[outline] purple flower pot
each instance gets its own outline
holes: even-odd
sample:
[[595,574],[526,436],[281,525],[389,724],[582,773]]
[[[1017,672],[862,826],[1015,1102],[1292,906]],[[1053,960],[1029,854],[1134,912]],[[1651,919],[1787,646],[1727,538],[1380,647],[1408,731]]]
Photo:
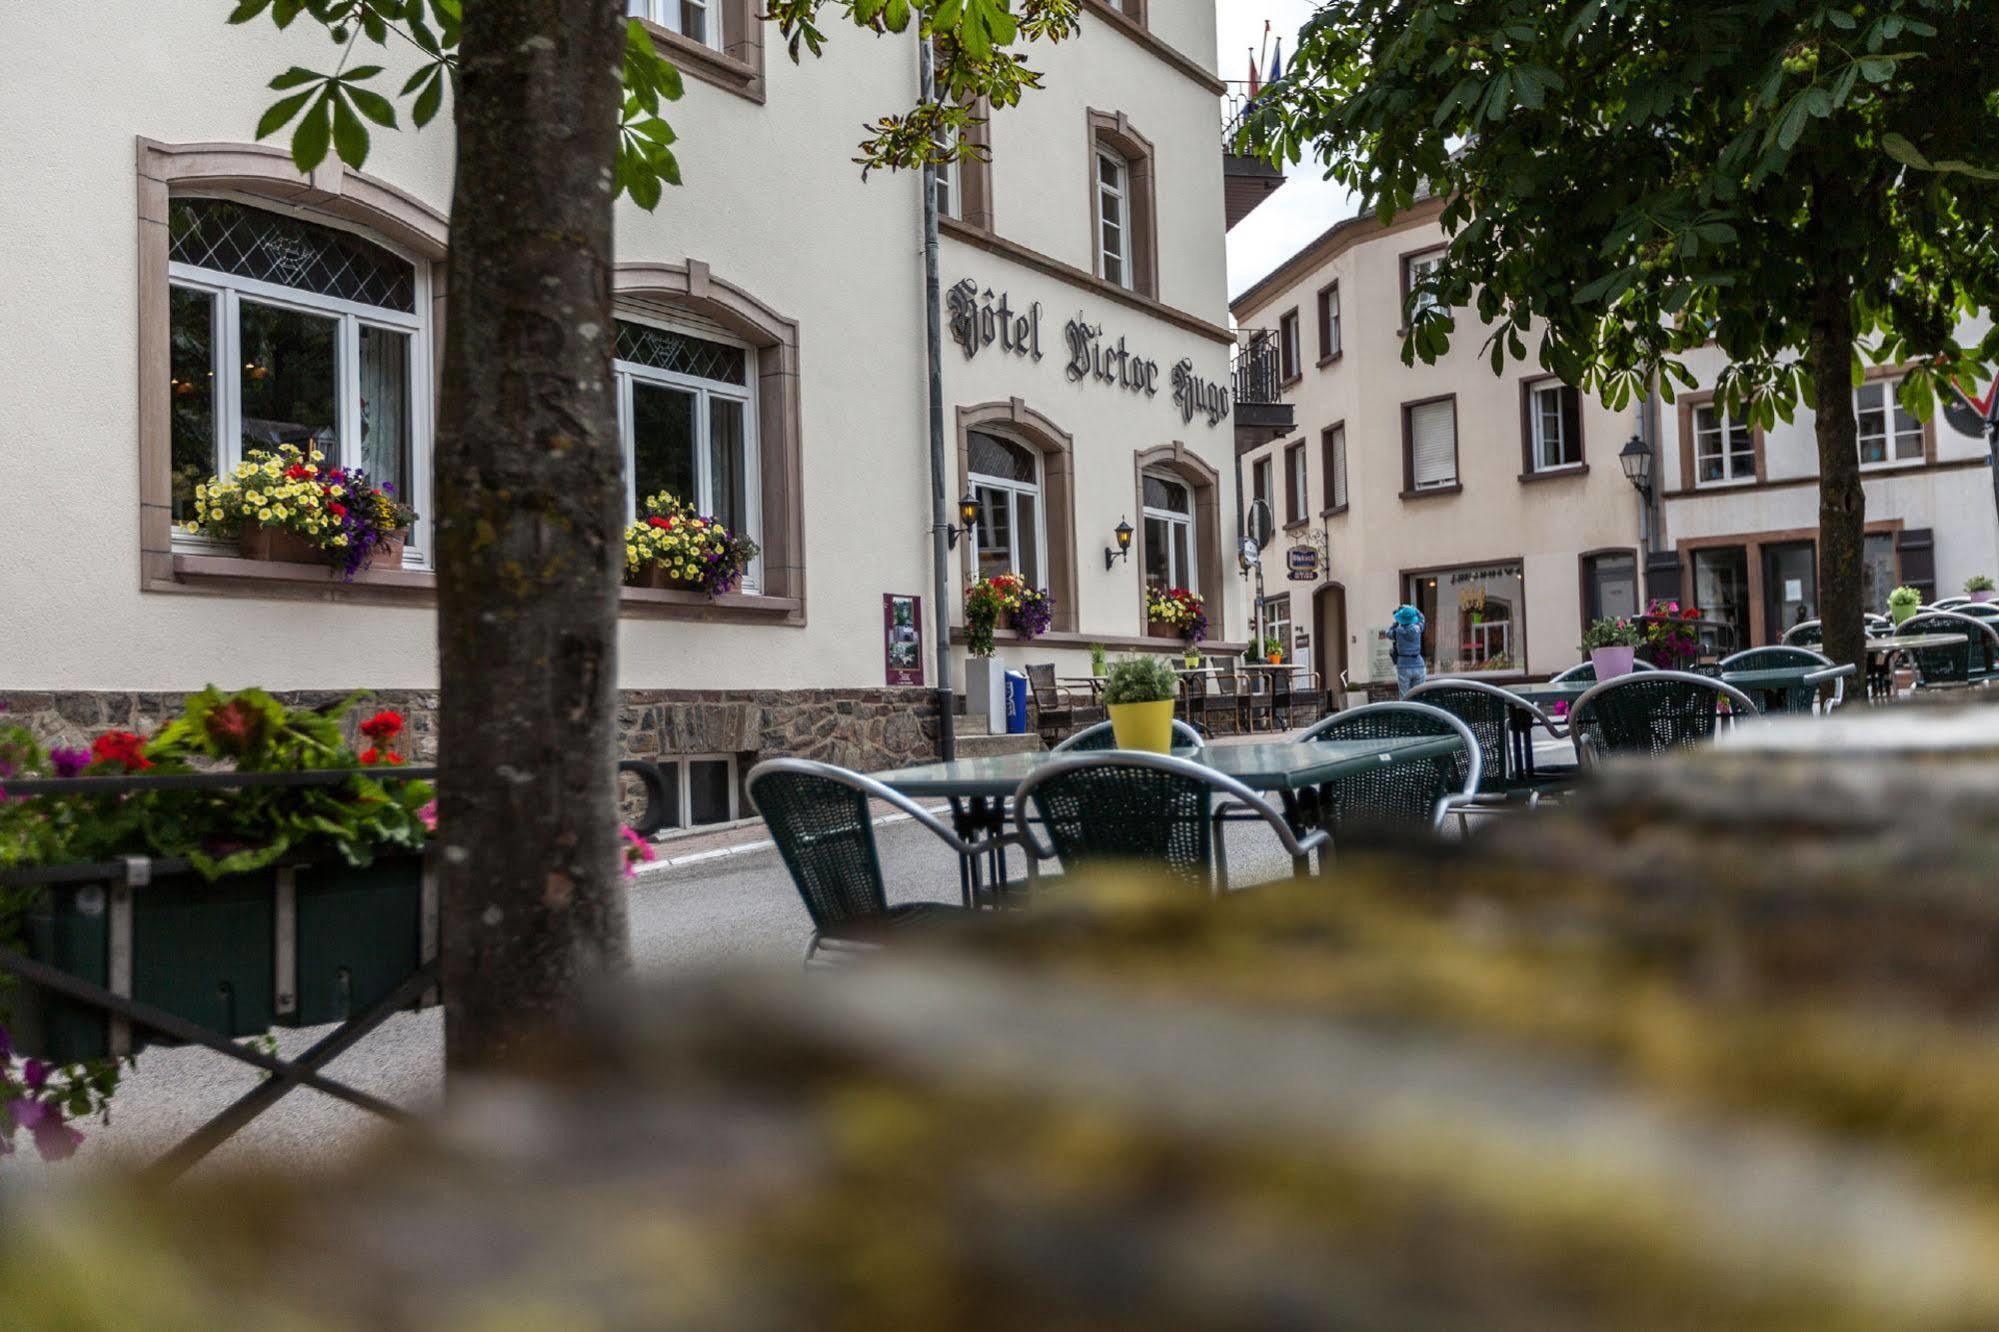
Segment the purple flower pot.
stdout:
[[1634,670],[1635,646],[1601,647],[1591,649],[1591,660],[1598,682],[1607,681],[1630,673]]

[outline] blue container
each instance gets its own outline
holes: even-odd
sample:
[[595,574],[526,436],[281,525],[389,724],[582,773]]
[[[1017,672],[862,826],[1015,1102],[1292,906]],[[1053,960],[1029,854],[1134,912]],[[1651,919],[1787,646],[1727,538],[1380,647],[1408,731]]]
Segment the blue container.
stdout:
[[1004,682],[1007,734],[1025,734],[1028,730],[1028,680],[1025,672],[1010,670],[1005,672]]

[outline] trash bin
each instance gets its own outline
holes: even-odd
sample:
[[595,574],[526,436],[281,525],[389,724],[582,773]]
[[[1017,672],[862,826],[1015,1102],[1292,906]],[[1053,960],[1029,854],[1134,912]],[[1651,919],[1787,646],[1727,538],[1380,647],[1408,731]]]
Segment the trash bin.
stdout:
[[1006,731],[1010,734],[1025,734],[1028,730],[1028,678],[1024,672],[1009,669],[1005,674]]

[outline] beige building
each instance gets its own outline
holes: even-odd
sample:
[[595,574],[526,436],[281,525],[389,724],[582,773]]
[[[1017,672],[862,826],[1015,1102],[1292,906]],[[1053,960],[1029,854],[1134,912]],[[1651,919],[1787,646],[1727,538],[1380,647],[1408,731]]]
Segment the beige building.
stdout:
[[1476,330],[1461,325],[1450,352],[1433,365],[1401,363],[1403,297],[1446,242],[1432,201],[1383,226],[1369,216],[1337,224],[1232,302],[1245,337],[1266,336],[1296,426],[1245,441],[1238,463],[1246,501],[1262,498],[1274,514],[1275,536],[1263,557],[1263,611],[1293,659],[1318,672],[1331,689],[1343,673],[1353,685],[1393,680],[1383,635],[1398,604],[1417,604],[1427,619],[1426,652],[1432,672],[1503,679],[1553,673],[1574,663],[1587,619],[1639,610],[1641,501],[1616,459],[1638,424],[1638,412],[1615,413],[1526,363],[1494,376]]
[[[0,452],[9,482],[0,505],[0,695],[52,737],[149,721],[207,682],[310,694],[373,687],[425,718],[438,682],[430,556],[430,442],[453,163],[448,113],[424,130],[377,131],[365,174],[330,163],[303,178],[279,148],[253,141],[273,73],[326,56],[325,34],[259,22],[233,27],[205,0],[160,0],[107,25],[78,24],[41,5],[0,8],[0,48],[8,51],[0,208]],[[869,768],[928,757],[937,735],[920,176],[861,177],[851,158],[863,124],[918,97],[917,40],[835,32],[823,59],[794,64],[774,43],[752,0],[631,1],[688,77],[685,98],[670,109],[684,181],[652,214],[621,202],[616,230],[617,388],[632,502],[664,488],[758,539],[763,558],[732,595],[632,588],[624,592],[620,666],[629,750],[673,759],[693,823],[737,814],[740,773],[758,756],[799,751]],[[1005,663],[1052,660],[1081,674],[1088,643],[1160,651],[1142,619],[1147,570],[1207,593],[1219,641],[1242,637],[1241,583],[1222,574],[1236,507],[1224,229],[1270,182],[1226,208],[1213,4],[1086,0],[1080,40],[1030,52],[1047,85],[990,123],[991,162],[949,173],[942,186],[949,492],[982,499],[978,533],[953,549],[951,612],[973,570],[1016,569],[1055,594],[1055,629],[1043,643],[1003,645]],[[402,560],[343,581],[319,567],[258,561],[183,528],[196,482],[258,446],[303,439],[398,486],[420,514]],[[1129,559],[1105,561],[1121,520],[1141,533]]]

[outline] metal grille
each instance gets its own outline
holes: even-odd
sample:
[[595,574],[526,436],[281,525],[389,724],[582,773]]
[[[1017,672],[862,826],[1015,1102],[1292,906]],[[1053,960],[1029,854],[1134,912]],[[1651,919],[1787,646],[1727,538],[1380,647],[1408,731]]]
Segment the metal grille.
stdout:
[[744,349],[684,334],[619,320],[617,324],[617,360],[700,379],[742,385],[747,383],[747,354]]
[[183,198],[169,203],[169,253],[172,261],[404,313],[415,313],[415,267],[381,247],[350,233],[221,199]]

